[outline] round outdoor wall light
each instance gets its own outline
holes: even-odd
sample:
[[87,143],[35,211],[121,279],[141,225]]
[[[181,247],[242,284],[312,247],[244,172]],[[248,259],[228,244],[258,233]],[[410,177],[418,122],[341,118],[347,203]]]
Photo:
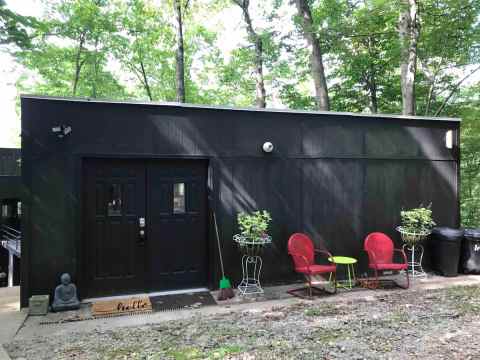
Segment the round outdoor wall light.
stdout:
[[274,145],[270,142],[265,142],[262,146],[263,151],[267,153],[271,153],[274,149]]

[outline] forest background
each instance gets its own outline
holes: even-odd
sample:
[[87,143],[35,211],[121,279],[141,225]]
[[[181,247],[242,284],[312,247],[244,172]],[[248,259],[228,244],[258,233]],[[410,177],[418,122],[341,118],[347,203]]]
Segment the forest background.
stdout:
[[[19,121],[18,94],[23,93],[122,100],[133,99],[247,107],[266,107],[375,113],[401,113],[407,115],[462,117],[461,148],[461,205],[463,226],[480,226],[480,22],[480,0],[27,0],[0,0],[0,55],[15,66],[13,74],[4,66],[1,82],[14,83],[17,110],[14,121]],[[37,10],[34,16],[19,10],[33,4]],[[0,128],[7,120],[4,113]]]

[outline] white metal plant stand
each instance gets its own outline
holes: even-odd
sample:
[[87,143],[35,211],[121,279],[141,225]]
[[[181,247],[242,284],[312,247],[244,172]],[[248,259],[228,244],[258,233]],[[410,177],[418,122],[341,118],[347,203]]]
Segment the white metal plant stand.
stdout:
[[400,226],[395,229],[401,234],[404,244],[402,248],[406,253],[406,254],[410,254],[408,261],[408,271],[411,275],[413,280],[416,278],[422,278],[427,277],[427,273],[424,270],[422,264],[424,252],[424,247],[419,243],[431,233],[428,231],[417,233],[404,231]]
[[421,245],[412,245],[411,247],[404,243],[403,249],[407,254],[410,253],[410,256],[408,260],[408,270],[412,277],[412,279],[418,278],[422,278],[427,276],[426,272],[423,269],[422,263],[424,251],[424,247]]
[[233,238],[234,240],[239,246],[240,251],[243,252],[242,261],[242,280],[238,286],[238,289],[241,295],[246,295],[261,294],[264,292],[260,282],[260,278],[263,262],[260,255],[265,245],[271,244],[271,237],[267,235],[261,238],[255,239],[250,239],[240,234],[236,234]]

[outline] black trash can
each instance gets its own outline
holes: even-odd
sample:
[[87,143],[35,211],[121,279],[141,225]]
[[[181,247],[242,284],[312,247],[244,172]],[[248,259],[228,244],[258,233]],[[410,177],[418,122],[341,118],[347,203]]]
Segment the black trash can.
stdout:
[[431,248],[432,254],[432,266],[434,270],[446,277],[453,277],[458,275],[458,273],[464,230],[445,227],[437,227],[432,230]]
[[462,249],[462,256],[461,265],[462,269],[465,274],[480,274],[480,229],[465,229],[464,234],[464,239]]

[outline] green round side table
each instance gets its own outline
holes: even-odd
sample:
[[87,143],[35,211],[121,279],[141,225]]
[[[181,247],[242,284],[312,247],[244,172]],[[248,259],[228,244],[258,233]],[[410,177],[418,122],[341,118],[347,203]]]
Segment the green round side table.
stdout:
[[[341,256],[334,256],[328,258],[329,261],[337,265],[342,265],[346,266],[347,274],[347,279],[344,281],[337,281],[337,286],[350,290],[353,288],[356,282],[355,267],[353,266],[357,263],[357,259],[351,257]],[[331,281],[331,274],[330,279]]]

